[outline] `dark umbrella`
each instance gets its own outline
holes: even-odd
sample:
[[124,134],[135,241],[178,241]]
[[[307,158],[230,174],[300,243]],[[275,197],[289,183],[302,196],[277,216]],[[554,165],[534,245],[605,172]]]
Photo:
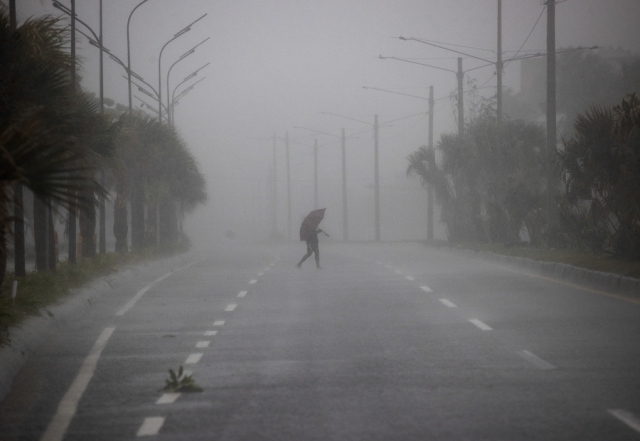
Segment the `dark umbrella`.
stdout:
[[326,208],[312,210],[305,218],[302,223],[300,229],[300,241],[306,241],[313,234],[324,217],[325,212]]

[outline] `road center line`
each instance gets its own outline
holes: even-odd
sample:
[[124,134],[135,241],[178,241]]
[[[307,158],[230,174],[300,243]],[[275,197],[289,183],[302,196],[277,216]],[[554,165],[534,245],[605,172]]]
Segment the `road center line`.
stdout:
[[620,409],[611,409],[607,411],[621,421],[634,430],[640,433],[640,419],[630,412]]
[[193,353],[195,354],[190,354],[187,358],[185,362],[185,364],[195,364],[199,362],[203,355],[202,353]]
[[253,284],[257,283],[257,279],[253,279],[249,281],[249,284]]
[[433,290],[427,286],[421,286],[420,288],[424,291],[428,293],[434,292],[433,291]]
[[541,369],[550,370],[556,367],[540,358],[531,352],[526,350],[522,350],[517,353],[523,358],[536,366]]
[[247,292],[248,291],[241,291],[237,296],[237,297],[241,298],[246,296]]
[[444,298],[439,300],[441,303],[450,308],[455,308],[458,306],[452,302]]
[[107,327],[102,332],[88,355],[83,362],[77,375],[73,382],[63,397],[53,418],[49,424],[46,431],[40,441],[57,441],[62,440],[69,425],[76,412],[78,403],[87,387],[95,371],[101,353],[116,328],[114,327]]
[[156,404],[170,404],[176,401],[177,399],[181,394],[179,393],[164,393],[156,402]]
[[225,322],[224,320],[216,320],[215,322],[214,320],[213,326],[222,326],[226,323]]
[[481,321],[477,319],[469,319],[469,323],[470,322],[480,329],[480,330],[487,331],[493,330],[494,329]]
[[410,281],[414,281],[415,280],[414,277],[410,276],[406,276],[406,279]]
[[204,333],[204,336],[214,336],[216,335],[218,331],[214,330],[209,330]]
[[137,437],[148,436],[154,436],[158,434],[160,430],[164,423],[165,419],[164,417],[148,417],[144,419],[144,420],[136,435]]
[[210,345],[210,341],[198,341],[196,344],[196,348],[208,348]]
[[237,306],[237,304],[229,304],[225,309],[226,312],[230,312],[235,310]]

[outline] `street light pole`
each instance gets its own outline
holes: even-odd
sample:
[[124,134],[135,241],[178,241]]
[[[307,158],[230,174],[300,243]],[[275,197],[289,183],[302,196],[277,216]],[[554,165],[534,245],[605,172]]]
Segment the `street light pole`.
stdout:
[[318,144],[317,139],[315,139],[314,144],[314,209],[318,209]]
[[374,188],[375,210],[375,238],[376,242],[380,242],[380,198],[379,175],[379,132],[378,115],[374,115]]
[[126,34],[127,40],[127,63],[128,85],[128,97],[129,113],[132,113],[132,92],[131,67],[130,44],[130,24],[133,13],[141,6],[149,0],[143,0],[135,6],[129,15],[127,22],[127,30]]
[[342,128],[341,133],[341,144],[342,166],[342,182],[343,204],[343,240],[348,243],[348,216],[347,209],[348,211],[347,198],[347,189],[346,166],[346,147],[345,128]]
[[292,212],[291,201],[291,186],[290,163],[289,135],[287,130],[285,138],[286,161],[287,175],[287,237],[290,241],[292,232],[292,223],[291,216]]
[[[159,99],[158,113],[160,122],[162,122],[162,90],[161,61],[163,52],[167,45],[186,33],[191,30],[191,26],[192,26],[207,15],[206,13],[182,29],[178,32],[170,39],[164,44],[160,51],[158,59],[158,101]],[[169,93],[167,90],[167,94]]]

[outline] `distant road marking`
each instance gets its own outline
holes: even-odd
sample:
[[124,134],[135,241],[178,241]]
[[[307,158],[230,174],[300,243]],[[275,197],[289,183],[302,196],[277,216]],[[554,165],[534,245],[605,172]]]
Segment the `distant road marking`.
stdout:
[[59,404],[57,411],[40,441],[57,441],[62,440],[67,429],[72,419],[76,412],[78,403],[87,387],[95,371],[100,356],[108,341],[116,328],[114,327],[107,327],[102,332],[92,348],[89,354],[84,360],[76,377]]
[[210,341],[198,341],[196,344],[196,348],[208,348],[210,345]]
[[394,272],[399,275],[402,275],[402,271],[400,270],[395,270]]
[[493,330],[494,329],[481,321],[477,319],[469,319],[469,323],[470,322],[480,329],[480,330],[487,331]]
[[116,316],[122,316],[131,309],[140,298],[156,284],[162,281],[173,274],[172,272],[169,272],[157,279],[147,285],[135,294],[133,298],[120,310],[116,314]]
[[237,296],[237,297],[241,298],[246,296],[247,292],[248,291],[241,291]]
[[427,286],[421,286],[420,288],[424,291],[428,293],[434,292],[433,291],[433,290]]
[[456,308],[457,306],[457,305],[446,299],[440,299],[439,301],[446,306],[450,308]]
[[226,312],[234,311],[236,309],[237,305],[238,304],[229,304],[225,309]]
[[415,280],[414,277],[410,276],[406,276],[406,279],[410,281],[414,281]]
[[177,399],[181,394],[179,393],[164,393],[156,402],[156,404],[170,404],[176,401]]
[[224,320],[216,320],[215,322],[214,320],[213,326],[222,326],[226,323],[225,322]]
[[620,409],[611,409],[607,411],[621,421],[634,430],[640,433],[640,419],[630,412]]
[[264,275],[264,272],[260,272],[259,271],[258,276],[260,276],[260,277]]
[[204,336],[214,336],[216,335],[218,331],[214,330],[209,330],[204,333]]
[[549,370],[552,369],[556,369],[553,365],[540,358],[534,354],[526,350],[518,351],[518,353],[521,357],[530,362],[536,366],[541,369]]
[[144,419],[144,420],[136,435],[137,437],[148,436],[154,436],[158,434],[160,430],[164,423],[165,419],[164,417],[148,417]]
[[257,283],[257,279],[253,279],[249,281],[249,284],[253,284]]
[[203,355],[202,353],[195,353],[189,355],[185,362],[185,364],[195,364],[199,362]]

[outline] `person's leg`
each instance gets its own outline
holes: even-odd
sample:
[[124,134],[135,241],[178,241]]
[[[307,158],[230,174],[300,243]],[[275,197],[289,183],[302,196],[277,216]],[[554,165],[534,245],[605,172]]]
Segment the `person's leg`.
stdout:
[[315,259],[317,268],[320,268],[320,263],[319,248],[318,244],[315,244],[314,248],[313,246],[313,251],[315,255]]
[[310,257],[313,251],[309,243],[307,241],[307,252],[299,262],[296,266],[296,267],[300,268],[302,263],[309,257]]

